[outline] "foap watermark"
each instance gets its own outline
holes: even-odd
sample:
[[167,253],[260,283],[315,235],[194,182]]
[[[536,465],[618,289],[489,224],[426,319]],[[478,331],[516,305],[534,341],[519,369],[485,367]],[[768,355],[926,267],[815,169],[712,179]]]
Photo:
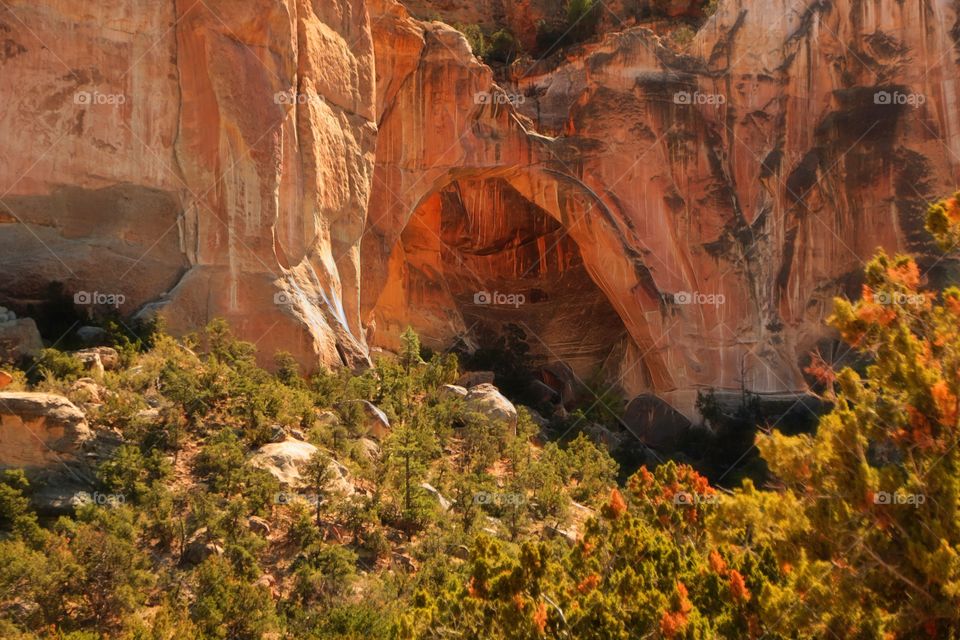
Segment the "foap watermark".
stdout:
[[526,97],[522,94],[517,94],[502,92],[478,92],[474,94],[474,103],[478,105],[485,105],[489,104],[498,105],[508,105],[516,106],[525,103]]
[[79,499],[82,504],[92,504],[98,506],[103,506],[116,507],[125,504],[126,499],[124,494],[112,494],[97,492],[92,493],[80,492]]
[[718,504],[720,500],[720,495],[716,493],[705,494],[690,492],[677,492],[673,497],[673,504],[680,506],[691,506],[703,504]]
[[725,303],[725,295],[720,293],[708,294],[697,291],[692,292],[684,291],[673,293],[673,303],[679,305],[708,305],[719,306]]
[[917,293],[908,294],[900,292],[878,292],[874,297],[874,301],[881,305],[894,305],[903,306],[923,304],[927,300],[925,295]]
[[523,294],[509,294],[496,291],[492,292],[486,291],[479,291],[474,294],[474,304],[479,305],[512,306],[516,308],[526,303],[526,296]]
[[685,91],[678,91],[673,96],[673,103],[679,105],[722,105],[726,103],[726,96],[722,94],[702,93],[698,91],[691,92]]
[[280,306],[290,306],[294,304],[294,298],[288,293],[284,291],[279,291],[274,294],[273,299],[274,304]]
[[918,507],[926,502],[926,496],[922,494],[915,494],[896,492],[892,493],[881,491],[873,494],[873,503],[877,505],[906,505]]
[[923,105],[927,100],[926,95],[919,93],[906,93],[898,91],[877,91],[874,95],[874,103],[877,105],[891,105],[910,106],[917,108]]
[[518,506],[526,503],[526,497],[522,494],[516,493],[480,492],[476,492],[473,497],[473,504],[478,505],[513,506]]
[[83,106],[104,105],[124,105],[127,101],[127,97],[121,93],[105,93],[97,91],[82,91],[74,94],[74,104]]
[[124,294],[120,293],[106,293],[81,291],[74,294],[74,302],[76,305],[89,306],[106,306],[121,307],[125,302],[126,298]]
[[316,506],[324,502],[323,497],[317,494],[289,492],[279,492],[273,495],[273,503],[277,505],[291,505],[297,503],[304,503],[308,505]]
[[316,94],[300,93],[292,90],[278,92],[274,94],[274,103],[278,105],[304,105],[315,101],[320,102],[325,101],[322,97]]

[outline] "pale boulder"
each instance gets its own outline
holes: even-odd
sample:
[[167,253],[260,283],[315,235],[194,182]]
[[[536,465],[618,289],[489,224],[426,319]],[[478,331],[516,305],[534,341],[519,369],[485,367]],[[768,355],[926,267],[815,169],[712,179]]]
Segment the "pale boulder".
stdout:
[[448,398],[465,398],[468,394],[468,390],[462,386],[450,384],[444,384],[439,391],[441,396]]
[[452,508],[453,504],[450,500],[443,496],[441,492],[429,483],[424,482],[420,484],[421,488],[436,499],[438,504],[443,511],[448,511]]
[[309,462],[313,455],[318,452],[318,448],[307,442],[289,439],[281,442],[266,444],[259,449],[250,460],[252,464],[271,473],[282,485],[293,488],[300,487],[305,483],[301,472]]
[[338,427],[341,422],[339,416],[334,411],[328,410],[323,410],[316,413],[314,424],[315,427],[328,428]]
[[[288,439],[281,442],[265,444],[251,457],[251,464],[270,473],[286,488],[297,489],[306,487],[308,482],[304,475],[305,470],[311,459],[319,451],[317,447],[307,442],[292,439]],[[349,471],[341,464],[330,458],[328,463],[332,473],[327,488],[346,495],[354,493],[353,485],[349,480]]]
[[92,378],[80,378],[71,385],[70,393],[74,400],[83,404],[100,405],[106,397],[107,390]]
[[466,398],[468,410],[478,413],[490,420],[508,425],[515,430],[518,416],[516,407],[491,384],[481,384],[471,388]]
[[30,318],[10,319],[11,312],[7,312],[7,321],[0,321],[0,361],[15,361],[25,357],[36,357],[44,347],[41,336],[34,321]]

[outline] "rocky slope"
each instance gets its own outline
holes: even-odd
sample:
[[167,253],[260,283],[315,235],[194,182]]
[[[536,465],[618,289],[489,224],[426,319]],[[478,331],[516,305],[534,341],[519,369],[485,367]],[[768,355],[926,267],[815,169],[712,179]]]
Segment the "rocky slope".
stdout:
[[[876,246],[925,252],[921,218],[927,202],[958,183],[958,5],[952,0],[762,0],[724,0],[684,52],[673,49],[646,28],[625,24],[543,66],[513,72],[511,87],[493,88],[492,72],[473,57],[463,36],[440,23],[419,23],[395,0],[259,0],[242,8],[231,2],[114,3],[109,9],[66,0],[37,3],[13,0],[0,7],[3,37],[0,127],[9,150],[0,161],[0,271],[0,303],[15,309],[41,298],[47,281],[62,281],[71,292],[122,293],[124,312],[161,309],[178,331],[195,327],[216,314],[226,317],[265,353],[284,347],[308,366],[363,363],[371,345],[394,346],[400,329],[411,321],[432,346],[447,346],[458,336],[511,323],[524,327],[539,359],[569,361],[582,377],[601,369],[631,395],[652,392],[691,415],[697,388],[713,387],[783,394],[805,391],[801,369],[811,348],[830,348],[822,322],[836,293],[856,293],[857,273]],[[486,304],[482,292],[515,296],[504,304]],[[927,261],[936,276],[953,263]]]

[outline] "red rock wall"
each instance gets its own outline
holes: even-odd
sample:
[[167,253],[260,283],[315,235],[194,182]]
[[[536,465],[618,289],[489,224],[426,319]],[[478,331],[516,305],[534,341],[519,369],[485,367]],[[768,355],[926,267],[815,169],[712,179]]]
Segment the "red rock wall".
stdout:
[[216,316],[227,317],[244,338],[257,342],[267,359],[278,348],[294,352],[306,368],[367,360],[359,319],[359,248],[369,196],[375,134],[373,50],[368,17],[363,0],[257,0],[253,2],[145,2],[125,0],[104,5],[62,0],[40,3],[15,0],[0,7],[0,27],[5,41],[0,86],[5,105],[0,120],[7,151],[0,163],[0,189],[6,205],[0,223],[0,269],[20,277],[3,291],[19,307],[41,298],[47,281],[63,281],[68,291],[117,292],[126,297],[122,311],[132,313],[146,303],[165,314],[173,331],[193,330]]
[[[418,204],[462,177],[501,178],[560,222],[576,242],[592,277],[617,310],[636,347],[623,366],[625,387],[634,394],[649,388],[689,413],[698,388],[751,389],[760,392],[801,392],[806,386],[801,370],[809,352],[830,336],[822,324],[837,293],[855,294],[860,270],[878,246],[926,253],[922,222],[926,201],[956,188],[958,177],[956,24],[956,3],[917,0],[902,3],[739,0],[725,3],[683,54],[664,47],[651,32],[638,28],[610,35],[546,74],[521,77],[511,91],[518,108],[469,100],[471,95],[488,90],[489,75],[465,54],[463,40],[435,25],[404,32],[409,56],[420,55],[420,64],[393,65],[396,28],[384,23],[373,26],[379,76],[401,72],[389,82],[403,89],[380,99],[381,116],[372,211],[379,211],[364,242],[364,309],[374,309],[387,269],[385,259]],[[902,94],[912,104],[882,104],[879,93]],[[709,297],[705,304],[683,304],[687,293]],[[932,257],[926,260],[934,276],[944,265]],[[496,202],[483,206],[497,217]]]
[[[0,166],[0,271],[11,276],[0,285],[0,303],[16,308],[41,300],[46,282],[63,281],[69,291],[125,292],[125,311],[161,309],[181,331],[223,315],[267,354],[280,347],[294,352],[306,367],[365,361],[367,335],[389,347],[406,321],[442,339],[466,329],[464,299],[474,285],[536,286],[554,296],[520,315],[550,351],[578,360],[580,371],[601,366],[630,393],[653,391],[689,414],[697,389],[713,387],[773,392],[802,392],[805,354],[830,335],[822,326],[833,295],[856,292],[858,272],[877,246],[919,252],[934,276],[952,264],[929,257],[921,224],[926,201],[957,188],[959,155],[957,3],[952,0],[727,0],[682,53],[641,27],[611,33],[547,64],[516,72],[502,94],[460,34],[440,24],[419,24],[394,0],[277,0],[144,3],[124,0],[105,6],[68,0],[11,0],[0,7],[0,133],[6,143]],[[507,246],[510,237],[564,237],[560,244],[617,317],[608,351],[586,339],[578,351],[566,333],[541,322],[560,308],[566,271],[539,270],[530,280],[509,280],[532,249]],[[474,246],[444,232],[443,193],[470,192],[457,233],[482,232]],[[451,262],[447,245],[499,256]],[[877,104],[877,92],[914,97],[910,104]],[[703,304],[684,304],[685,294],[715,297]],[[485,194],[492,183],[511,199]],[[550,264],[555,257],[544,247],[537,258]]]

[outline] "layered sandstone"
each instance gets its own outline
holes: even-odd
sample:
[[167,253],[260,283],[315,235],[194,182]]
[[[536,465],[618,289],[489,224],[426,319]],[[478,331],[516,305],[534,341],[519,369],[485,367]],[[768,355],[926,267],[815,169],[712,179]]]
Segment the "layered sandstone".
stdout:
[[90,294],[88,300],[106,300],[126,313],[162,310],[174,331],[191,330],[217,316],[228,318],[243,337],[257,342],[266,355],[280,348],[294,352],[306,368],[366,361],[359,323],[359,242],[366,213],[375,136],[373,56],[368,14],[362,1],[258,0],[252,3],[115,2],[108,5],[62,0],[40,3],[15,0],[0,7],[0,29],[5,40],[0,88],[6,107],[0,114],[0,126],[9,151],[0,160],[0,270],[14,277],[3,284],[3,295],[20,307],[43,299],[47,282],[63,282],[69,292]]
[[[436,195],[474,180],[500,180],[559,223],[581,252],[586,269],[616,310],[632,340],[618,377],[631,394],[650,389],[689,413],[697,389],[712,387],[771,393],[802,392],[806,387],[801,368],[812,348],[830,349],[823,323],[835,294],[855,294],[863,263],[878,246],[924,252],[922,221],[926,201],[954,189],[958,175],[957,54],[949,27],[957,22],[956,8],[948,3],[912,2],[887,5],[786,1],[769,5],[745,0],[723,4],[685,54],[670,49],[649,31],[638,28],[610,35],[546,75],[523,77],[511,91],[518,107],[469,98],[488,89],[488,72],[463,53],[463,40],[436,23],[407,33],[400,42],[389,24],[375,25],[379,75],[402,90],[381,97],[375,211],[365,243],[365,308],[378,310],[377,291],[392,309],[405,294],[421,324],[430,328],[470,326],[443,287],[467,273],[481,283],[491,275],[466,262],[458,275],[441,279],[435,256],[457,248],[436,229],[432,248],[423,240],[406,249],[413,228],[436,216]],[[492,197],[477,206],[490,225],[508,226],[517,211]],[[419,63],[393,64],[397,48],[419,55]],[[884,95],[920,96],[909,104],[885,103]],[[523,271],[519,252],[500,271]]]
[[[520,325],[538,360],[567,362],[581,378],[597,371],[632,395],[652,394],[691,416],[697,390],[710,388],[788,395],[806,390],[802,369],[810,349],[834,347],[822,324],[835,294],[857,294],[859,271],[877,246],[927,253],[921,221],[927,200],[954,190],[960,176],[956,3],[950,1],[724,0],[684,52],[631,21],[602,26],[600,37],[546,63],[512,71],[510,86],[494,87],[492,71],[473,57],[464,36],[442,24],[417,22],[396,0],[257,0],[252,3],[115,2],[108,8],[67,0],[38,3],[13,0],[0,7],[3,40],[0,127],[9,151],[0,161],[0,271],[11,276],[0,284],[0,303],[16,308],[42,299],[46,282],[63,281],[70,292],[121,292],[125,312],[161,310],[181,332],[223,315],[267,354],[279,348],[294,352],[305,366],[363,363],[370,345],[392,348],[408,322],[436,348]],[[419,11],[443,4],[470,21],[499,25],[558,9],[547,2],[481,2],[414,3]],[[475,295],[485,292],[524,295],[524,305],[488,305]],[[954,262],[922,258],[933,276],[945,274]]]

